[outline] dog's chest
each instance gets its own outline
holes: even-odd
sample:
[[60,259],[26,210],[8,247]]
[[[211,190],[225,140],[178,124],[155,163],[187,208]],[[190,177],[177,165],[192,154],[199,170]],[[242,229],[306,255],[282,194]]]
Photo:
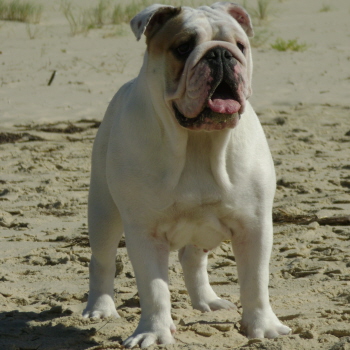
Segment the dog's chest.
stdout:
[[181,170],[181,174],[175,188],[172,193],[172,203],[164,212],[161,218],[156,225],[156,234],[167,239],[170,245],[171,249],[178,249],[187,244],[192,244],[205,249],[212,249],[218,245],[222,240],[231,238],[231,225],[233,218],[234,199],[229,196],[227,191],[227,187],[223,186],[222,179],[227,177],[227,174],[221,174],[219,169],[221,166],[218,155],[214,154],[208,142],[197,142],[189,145],[186,156],[186,162]]

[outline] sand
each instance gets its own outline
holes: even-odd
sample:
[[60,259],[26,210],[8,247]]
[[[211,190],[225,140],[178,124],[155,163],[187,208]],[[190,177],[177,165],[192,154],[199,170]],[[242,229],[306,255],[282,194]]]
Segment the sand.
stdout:
[[[22,23],[0,21],[0,286],[0,350],[34,349],[49,350],[116,349],[133,332],[141,315],[133,271],[123,244],[118,251],[118,275],[115,281],[116,304],[122,318],[102,320],[83,319],[80,314],[87,300],[90,251],[87,245],[87,201],[92,142],[109,101],[120,86],[138,74],[145,46],[144,39],[137,43],[127,25],[118,31],[124,34],[115,36],[116,28],[109,26],[71,37],[67,22],[59,10],[59,2],[41,0],[45,7],[40,25],[29,25],[35,39],[29,39],[28,26]],[[278,185],[274,205],[274,244],[271,265],[270,295],[276,315],[293,330],[293,334],[273,340],[249,340],[239,332],[240,313],[239,292],[235,263],[229,244],[225,242],[210,254],[208,270],[211,282],[218,295],[237,304],[237,312],[220,311],[202,314],[192,309],[175,252],[171,254],[169,271],[173,316],[177,329],[177,345],[150,348],[181,349],[350,349],[350,226],[348,218],[350,207],[350,70],[349,22],[350,6],[347,0],[330,1],[330,11],[320,12],[323,4],[317,0],[286,0],[274,3],[274,11],[265,27],[271,33],[266,43],[254,49],[253,104],[263,125],[275,161]],[[304,42],[309,46],[302,52],[278,52],[269,46],[279,37]],[[47,85],[53,70],[57,71],[51,86]],[[83,0],[75,0],[74,5],[87,6]],[[343,217],[343,226],[340,221],[326,218]]]

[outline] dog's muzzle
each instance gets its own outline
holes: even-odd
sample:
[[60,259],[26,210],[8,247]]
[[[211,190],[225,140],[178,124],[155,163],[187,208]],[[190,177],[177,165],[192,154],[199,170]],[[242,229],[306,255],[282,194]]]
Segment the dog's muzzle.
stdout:
[[239,120],[243,104],[241,91],[244,84],[242,76],[236,72],[235,68],[238,62],[232,53],[224,47],[216,46],[207,52],[200,61],[201,65],[209,66],[211,81],[207,96],[199,114],[195,117],[189,118],[182,114],[177,105],[173,102],[173,107],[177,120],[181,126],[194,130],[220,130],[226,128],[232,128],[236,126]]
[[208,97],[208,107],[214,112],[224,114],[234,114],[238,112],[241,106],[240,101],[239,103],[240,98],[238,94],[238,88],[240,81],[239,82],[235,79],[234,72],[234,67],[236,66],[237,62],[232,53],[225,48],[220,47],[216,47],[207,52],[207,54],[203,57],[207,60],[212,72],[212,76],[214,80],[212,84],[212,89]]

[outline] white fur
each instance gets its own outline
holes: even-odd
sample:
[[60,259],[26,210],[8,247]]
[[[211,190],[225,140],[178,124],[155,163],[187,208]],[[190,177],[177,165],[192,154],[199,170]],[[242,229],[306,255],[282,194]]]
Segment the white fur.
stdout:
[[204,311],[235,308],[233,304],[218,297],[210,286],[206,270],[207,254],[204,250],[214,249],[223,240],[231,239],[238,270],[243,310],[242,325],[249,337],[273,337],[290,332],[289,328],[281,324],[271,309],[268,292],[269,262],[272,245],[272,205],[275,188],[275,176],[272,158],[262,129],[257,116],[248,102],[237,128],[206,132],[190,131],[179,126],[170,108],[159,93],[150,90],[149,85],[162,89],[164,76],[151,77],[148,70],[152,65],[146,53],[144,64],[138,77],[122,87],[111,102],[98,132],[93,149],[91,183],[89,198],[89,230],[92,253],[90,268],[90,292],[87,306],[83,313],[84,317],[119,317],[113,301],[113,285],[116,251],[121,236],[125,231],[127,250],[135,272],[142,310],[141,320],[136,330],[123,344],[127,347],[140,346],[145,347],[155,343],[173,343],[175,327],[171,317],[170,294],[168,288],[168,258],[170,250],[178,250],[187,288],[194,308]]

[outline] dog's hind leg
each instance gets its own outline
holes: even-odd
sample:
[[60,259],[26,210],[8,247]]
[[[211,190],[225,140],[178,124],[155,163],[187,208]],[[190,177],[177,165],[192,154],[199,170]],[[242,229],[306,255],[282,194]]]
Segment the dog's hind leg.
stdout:
[[219,310],[220,309],[235,309],[236,307],[234,304],[226,300],[219,298],[210,285],[207,270],[207,265],[208,253],[192,245],[188,245],[179,250],[179,257],[183,270],[185,282],[186,286],[192,302],[193,308],[197,309],[203,312]]

